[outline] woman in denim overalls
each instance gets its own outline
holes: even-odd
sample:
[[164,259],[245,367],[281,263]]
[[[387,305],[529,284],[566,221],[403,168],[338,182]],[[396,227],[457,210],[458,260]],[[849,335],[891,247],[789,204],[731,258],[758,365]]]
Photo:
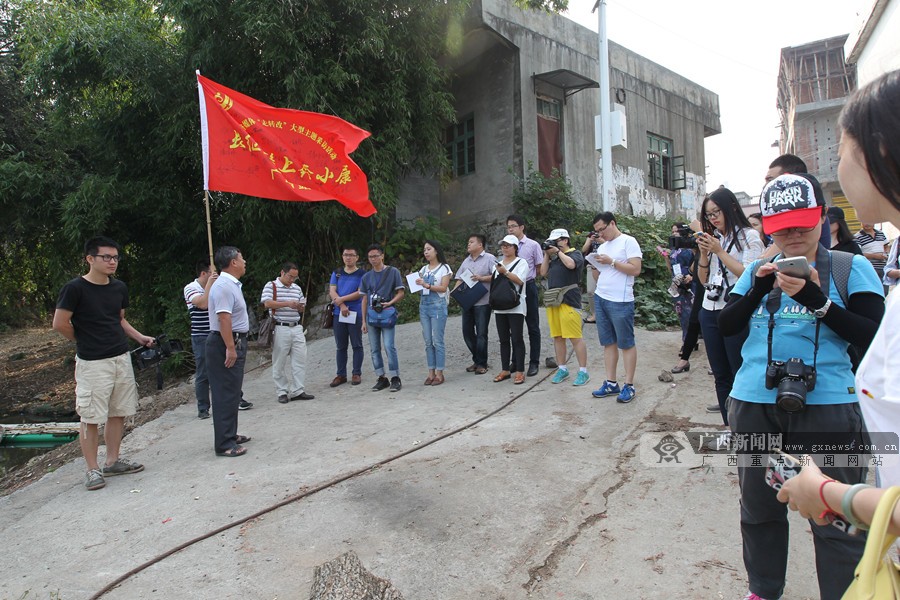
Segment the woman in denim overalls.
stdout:
[[426,359],[429,373],[423,385],[441,385],[444,381],[445,355],[444,332],[447,319],[447,300],[450,278],[452,274],[451,268],[446,264],[443,250],[439,243],[428,239],[424,245],[423,254],[428,263],[419,270],[416,284],[423,286],[419,310],[425,344]]

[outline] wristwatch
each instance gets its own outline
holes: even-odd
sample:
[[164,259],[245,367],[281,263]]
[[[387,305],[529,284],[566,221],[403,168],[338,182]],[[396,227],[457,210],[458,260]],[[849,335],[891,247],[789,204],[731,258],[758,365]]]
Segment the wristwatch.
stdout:
[[814,310],[814,314],[816,318],[820,319],[824,318],[832,303],[831,299],[827,299],[824,305],[818,309]]

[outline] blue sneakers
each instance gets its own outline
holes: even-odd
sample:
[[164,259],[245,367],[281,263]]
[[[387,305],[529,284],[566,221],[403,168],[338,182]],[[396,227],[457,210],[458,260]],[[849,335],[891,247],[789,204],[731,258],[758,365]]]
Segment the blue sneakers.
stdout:
[[556,384],[560,383],[569,377],[569,372],[566,370],[557,369],[555,374],[550,383]]
[[617,397],[617,402],[622,403],[628,403],[632,401],[636,394],[633,384],[625,384],[621,391]]
[[592,392],[592,396],[598,398],[614,395],[618,395],[621,391],[617,382],[611,382],[607,380],[603,384],[599,389]]
[[579,371],[572,386],[582,386],[588,383],[590,379],[589,374],[585,371]]

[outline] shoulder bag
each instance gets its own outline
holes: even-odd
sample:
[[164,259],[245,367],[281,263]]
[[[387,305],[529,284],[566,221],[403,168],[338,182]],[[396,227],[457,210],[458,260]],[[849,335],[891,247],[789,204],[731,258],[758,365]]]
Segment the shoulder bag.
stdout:
[[[502,276],[496,274],[492,279],[489,294],[489,304],[492,310],[508,310],[516,308],[520,301],[521,289],[516,287],[508,277]],[[520,260],[516,260],[507,271],[513,271]]]
[[896,563],[886,554],[897,538],[887,532],[896,505],[900,497],[900,486],[894,486],[887,489],[878,504],[869,530],[864,553],[855,571],[854,579],[843,596],[843,600],[893,600],[900,599],[900,576]]
[[578,283],[560,288],[550,288],[544,291],[543,297],[545,307],[558,307],[563,303],[564,297],[567,292],[580,286]]
[[[259,348],[269,348],[272,344],[274,336],[275,325],[274,310],[268,310],[268,314],[260,323],[256,344]],[[273,300],[277,300],[277,288],[274,281],[272,281]]]

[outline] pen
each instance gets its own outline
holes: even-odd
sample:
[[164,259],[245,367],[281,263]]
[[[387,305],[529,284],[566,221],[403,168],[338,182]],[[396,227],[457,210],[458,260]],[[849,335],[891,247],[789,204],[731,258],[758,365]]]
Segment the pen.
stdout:
[[874,399],[874,395],[872,393],[865,389],[863,389],[861,390],[864,395],[872,399]]

